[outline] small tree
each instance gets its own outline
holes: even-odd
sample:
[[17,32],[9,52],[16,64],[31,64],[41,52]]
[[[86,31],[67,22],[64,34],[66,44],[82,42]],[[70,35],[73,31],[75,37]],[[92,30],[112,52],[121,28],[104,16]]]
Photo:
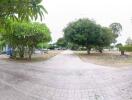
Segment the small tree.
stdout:
[[29,50],[28,51],[29,59],[31,59],[31,56],[33,53],[34,48],[36,48],[38,44],[44,42],[42,43],[49,42],[51,39],[50,32],[48,28],[45,24],[36,23],[32,23],[22,22],[22,23],[10,21],[8,23],[9,27],[7,27],[12,29],[6,29],[6,32],[2,34],[2,36],[3,38],[10,47],[13,48],[13,56],[16,57],[16,51],[17,51],[20,57],[23,58],[24,56],[25,49]]
[[126,45],[130,46],[131,45],[132,47],[132,41],[131,37],[128,37],[126,41]]
[[38,44],[44,42],[42,43],[46,43],[50,41],[51,39],[50,32],[48,28],[45,24],[33,23],[31,27],[29,29],[26,37],[27,43],[26,41],[28,48],[29,59],[31,59],[31,55],[33,54],[33,49],[37,47]]
[[122,25],[119,23],[112,23],[112,25],[111,23],[109,27],[112,29],[113,33],[115,33],[117,36],[121,34],[120,33],[122,30]]
[[104,47],[109,47],[110,45],[110,44],[114,42],[116,38],[116,36],[110,29],[106,27],[102,27],[101,30],[100,35],[95,43],[96,48],[101,54]]
[[65,39],[63,38],[59,38],[56,43],[56,45],[59,47],[63,47],[61,48],[67,47],[67,43]]

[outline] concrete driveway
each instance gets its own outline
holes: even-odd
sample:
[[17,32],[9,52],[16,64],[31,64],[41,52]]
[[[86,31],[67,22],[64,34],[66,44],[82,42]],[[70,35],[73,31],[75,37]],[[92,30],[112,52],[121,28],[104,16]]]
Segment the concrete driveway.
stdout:
[[132,68],[116,69],[115,68],[105,67],[83,62],[75,55],[74,55],[72,51],[65,51],[49,60],[43,62],[33,63],[24,64],[22,63],[6,62],[0,61],[0,100],[132,100]]

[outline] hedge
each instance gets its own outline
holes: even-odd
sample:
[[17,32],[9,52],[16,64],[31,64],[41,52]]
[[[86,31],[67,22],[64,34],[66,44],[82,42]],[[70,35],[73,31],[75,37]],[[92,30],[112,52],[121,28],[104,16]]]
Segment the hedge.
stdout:
[[126,52],[124,51],[128,52],[132,52],[132,46],[121,46],[123,47],[119,47],[120,52],[121,51],[123,51]]

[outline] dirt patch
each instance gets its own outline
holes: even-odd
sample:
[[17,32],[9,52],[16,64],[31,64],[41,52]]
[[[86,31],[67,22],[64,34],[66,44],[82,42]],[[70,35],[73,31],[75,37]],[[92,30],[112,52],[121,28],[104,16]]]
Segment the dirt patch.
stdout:
[[105,52],[101,54],[99,53],[93,52],[89,55],[86,55],[88,54],[84,51],[77,51],[74,53],[80,57],[80,59],[81,59],[86,62],[92,63],[105,66],[118,67],[128,67],[132,66],[132,54],[130,53],[126,53],[126,55],[122,56],[121,57],[120,52]]

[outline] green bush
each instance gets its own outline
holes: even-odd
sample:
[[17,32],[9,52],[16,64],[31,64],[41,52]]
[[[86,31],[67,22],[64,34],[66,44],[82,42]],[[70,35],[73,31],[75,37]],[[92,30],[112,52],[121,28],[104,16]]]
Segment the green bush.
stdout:
[[121,46],[123,47],[119,47],[120,52],[121,51],[123,51],[126,52],[124,51],[128,52],[132,52],[132,46]]

